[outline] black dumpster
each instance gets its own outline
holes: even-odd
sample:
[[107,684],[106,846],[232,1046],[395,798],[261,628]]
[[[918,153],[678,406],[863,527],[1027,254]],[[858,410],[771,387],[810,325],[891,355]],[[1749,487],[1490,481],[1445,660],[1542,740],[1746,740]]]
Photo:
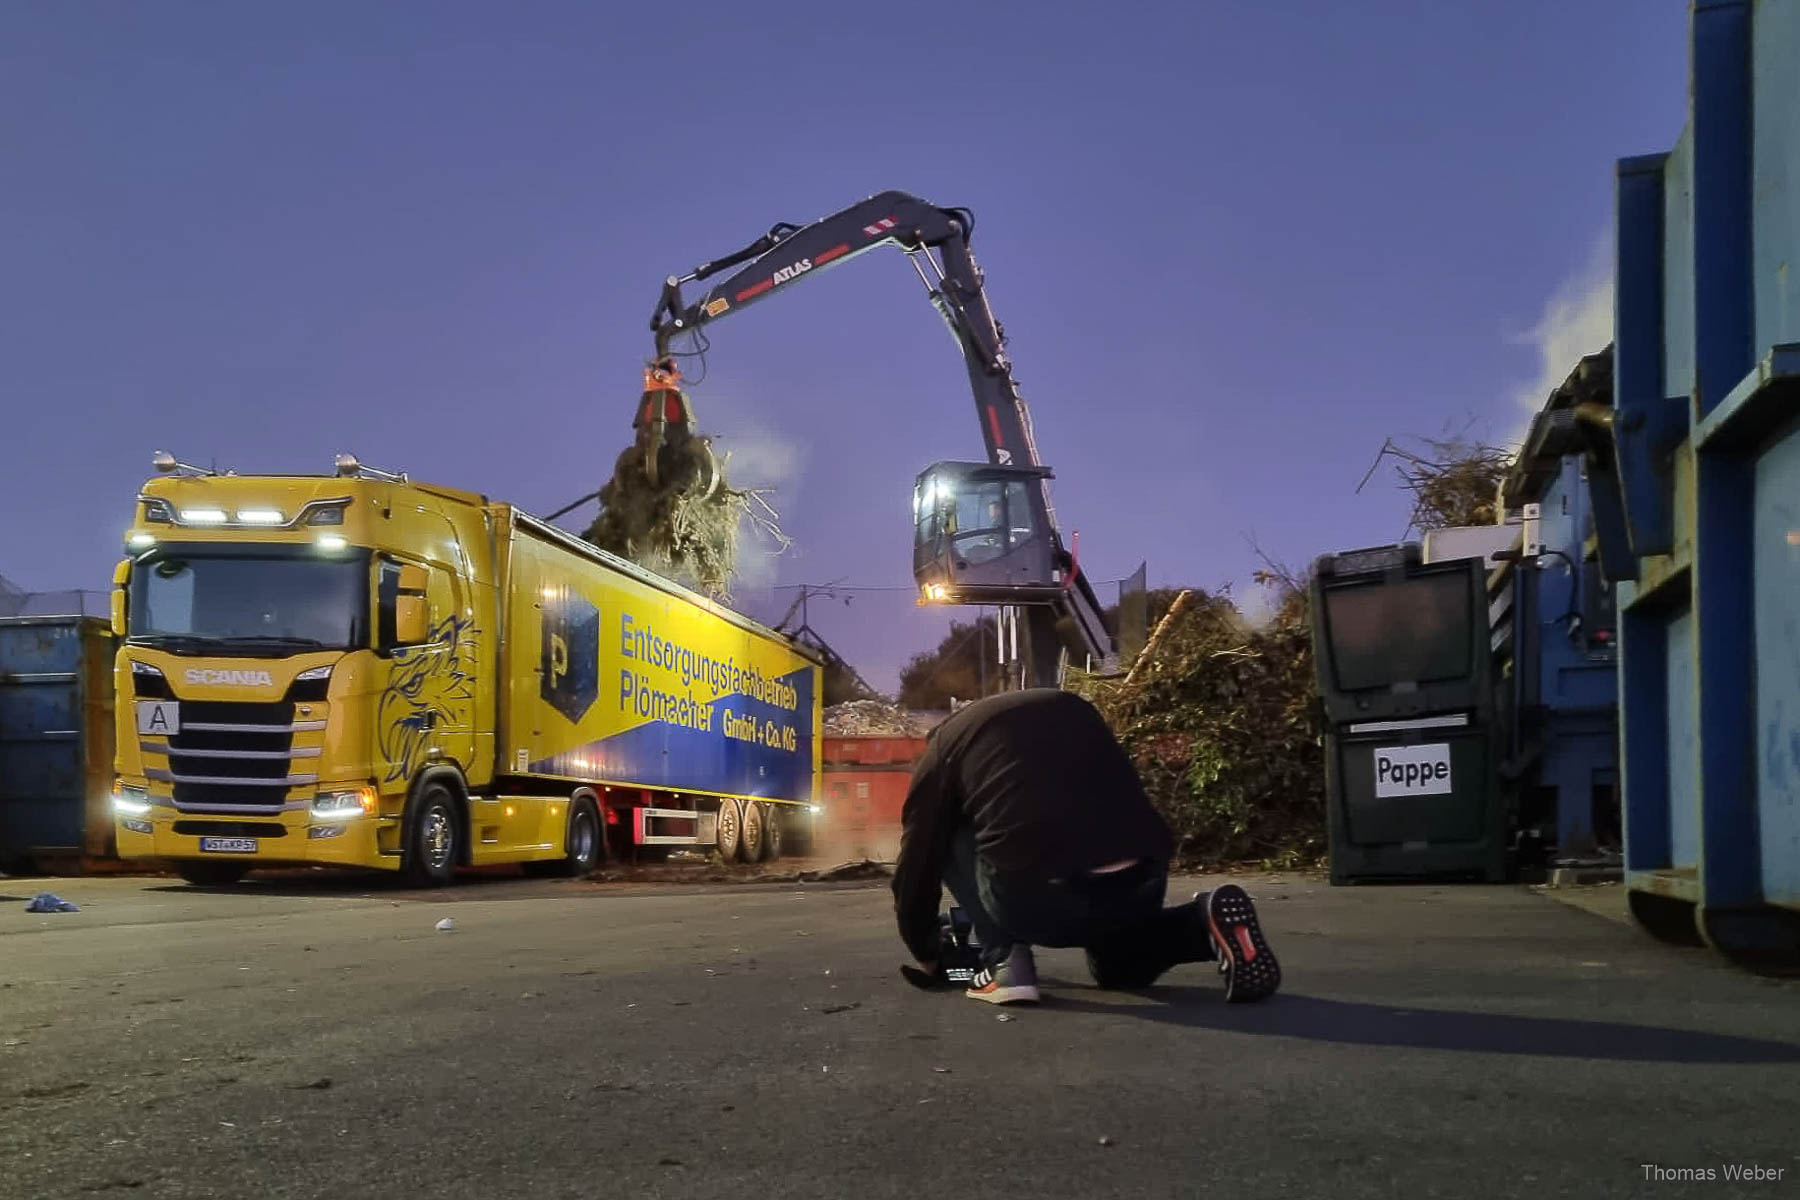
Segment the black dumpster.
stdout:
[[1417,543],[1330,554],[1319,560],[1312,585],[1313,648],[1325,723],[1331,881],[1426,876],[1473,876],[1497,882],[1510,874],[1510,832],[1495,770],[1495,708],[1484,562],[1480,557],[1423,564]]

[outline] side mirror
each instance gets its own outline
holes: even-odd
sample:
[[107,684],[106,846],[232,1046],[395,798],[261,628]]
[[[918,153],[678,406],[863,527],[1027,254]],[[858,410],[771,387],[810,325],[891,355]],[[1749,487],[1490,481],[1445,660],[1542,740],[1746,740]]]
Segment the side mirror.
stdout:
[[125,638],[128,630],[127,589],[130,577],[131,562],[127,559],[116,563],[113,573],[113,589],[111,595],[110,617],[111,631],[114,637],[121,639]]
[[402,594],[395,599],[395,639],[400,646],[419,645],[427,640],[429,629],[427,600],[425,596]]
[[397,588],[402,595],[411,594],[424,595],[428,587],[428,572],[425,567],[414,564],[406,564],[401,566],[398,579]]

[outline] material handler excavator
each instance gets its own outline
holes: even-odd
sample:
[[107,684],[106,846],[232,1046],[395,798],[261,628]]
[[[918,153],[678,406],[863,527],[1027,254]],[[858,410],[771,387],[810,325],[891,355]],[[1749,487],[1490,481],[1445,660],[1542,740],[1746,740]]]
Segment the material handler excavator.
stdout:
[[[974,219],[967,209],[938,207],[903,192],[887,191],[807,225],[778,224],[746,248],[667,279],[651,321],[656,347],[634,423],[636,447],[652,485],[676,472],[714,487],[720,473],[694,426],[694,411],[682,387],[673,341],[878,246],[894,245],[906,253],[963,353],[989,460],[984,463],[944,461],[929,466],[914,481],[914,572],[922,603],[992,604],[1025,616],[1022,658],[1031,686],[1057,686],[1065,661],[1098,671],[1112,668],[1117,656],[1092,586],[1059,533],[1047,486],[1053,474],[1038,458],[1028,409],[1014,379],[1002,329],[990,308],[970,245]],[[740,267],[689,304],[681,289]]]

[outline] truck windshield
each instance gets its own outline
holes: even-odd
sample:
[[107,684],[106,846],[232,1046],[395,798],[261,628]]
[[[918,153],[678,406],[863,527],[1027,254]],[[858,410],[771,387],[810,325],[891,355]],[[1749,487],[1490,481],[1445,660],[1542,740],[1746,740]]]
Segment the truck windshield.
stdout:
[[216,651],[226,645],[239,652],[280,654],[307,649],[352,649],[368,645],[368,585],[366,560],[324,561],[309,555],[188,554],[171,551],[138,561],[132,572],[129,637],[136,642],[192,652]]

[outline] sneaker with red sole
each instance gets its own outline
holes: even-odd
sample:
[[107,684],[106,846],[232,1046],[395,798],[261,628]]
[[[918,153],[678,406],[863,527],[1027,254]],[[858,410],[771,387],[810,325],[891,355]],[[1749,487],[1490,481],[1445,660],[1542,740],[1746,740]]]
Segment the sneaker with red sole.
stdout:
[[1226,884],[1212,890],[1206,901],[1207,923],[1226,982],[1226,1002],[1247,1003],[1265,999],[1278,991],[1281,981],[1280,967],[1263,934],[1251,899],[1241,886]]
[[1015,943],[1004,961],[996,966],[985,966],[976,974],[965,994],[971,998],[995,1004],[1037,1003],[1040,999],[1037,983],[1034,958],[1029,946]]

